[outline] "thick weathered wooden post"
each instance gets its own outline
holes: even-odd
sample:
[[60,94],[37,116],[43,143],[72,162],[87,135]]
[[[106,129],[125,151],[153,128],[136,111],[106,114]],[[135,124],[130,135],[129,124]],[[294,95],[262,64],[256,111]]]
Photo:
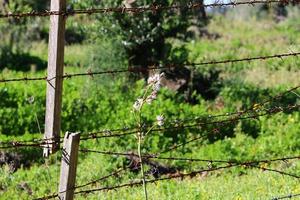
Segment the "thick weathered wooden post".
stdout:
[[[66,17],[62,15],[51,15],[50,18],[49,44],[48,61],[47,83],[46,106],[45,129],[44,139],[47,139],[47,146],[44,150],[44,156],[47,157],[52,153],[56,152],[59,148],[59,141],[61,126],[61,115],[62,93],[63,80],[62,75],[63,75],[64,55],[65,29],[65,25]],[[51,0],[51,11],[66,11],[66,0]]]
[[78,133],[69,133],[67,132],[64,138],[62,153],[61,170],[60,174],[59,193],[59,199],[62,200],[73,200],[74,194],[74,190],[76,177],[76,173],[78,157],[78,153],[80,138],[80,134]]

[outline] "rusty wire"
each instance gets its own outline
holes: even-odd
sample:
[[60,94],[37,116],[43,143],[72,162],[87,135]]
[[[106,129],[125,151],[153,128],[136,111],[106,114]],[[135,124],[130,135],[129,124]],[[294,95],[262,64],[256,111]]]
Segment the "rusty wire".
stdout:
[[287,53],[277,54],[265,56],[247,57],[238,59],[231,59],[211,61],[195,62],[189,62],[178,64],[167,64],[164,66],[151,66],[147,68],[140,68],[132,66],[128,67],[127,69],[115,70],[111,70],[92,72],[93,71],[89,70],[86,72],[80,73],[64,74],[63,76],[59,77],[52,77],[48,78],[47,76],[41,77],[34,77],[10,78],[6,79],[4,78],[0,79],[0,83],[18,82],[41,81],[45,81],[49,82],[54,79],[58,78],[67,79],[75,77],[79,77],[86,76],[92,77],[95,75],[117,74],[122,73],[140,73],[149,71],[154,70],[162,70],[173,69],[176,67],[185,66],[183,65],[190,66],[200,66],[211,65],[222,64],[242,62],[248,62],[257,60],[261,60],[276,59],[276,58],[281,59],[288,57],[298,57],[300,54],[300,52],[293,52],[291,53]]
[[[225,169],[229,169],[234,167],[255,168],[260,169],[263,171],[268,171],[278,173],[282,175],[289,176],[298,179],[300,178],[300,176],[290,173],[284,172],[279,170],[262,167],[255,165],[256,164],[264,163],[269,162],[283,161],[295,159],[299,159],[299,156],[292,158],[293,157],[289,157],[266,160],[258,161],[254,161],[240,162],[234,163],[231,161],[227,161],[228,164],[223,166],[215,167],[210,167],[206,169],[202,169],[186,173],[182,173],[170,174],[170,175],[166,177],[149,180],[146,181],[146,184],[153,183],[161,181],[176,179],[178,178],[183,179],[187,177],[193,178],[194,177],[200,174],[207,172],[219,171]],[[78,191],[73,194],[88,194],[96,192],[103,191],[116,190],[122,188],[128,188],[141,185],[144,183],[141,181],[131,181],[131,182],[119,185],[113,186],[109,186],[100,188],[85,190]],[[43,200],[50,199],[58,197],[58,193],[53,195],[45,196],[40,198],[34,199],[37,200]]]
[[[21,148],[29,147],[42,148],[50,148],[48,145],[60,143],[63,143],[63,140],[59,139],[59,141],[57,138],[53,139],[54,138],[48,138],[50,139],[46,139],[30,140],[20,141],[16,141],[0,142],[0,145],[4,145],[5,146],[0,146],[0,149],[4,149]],[[58,141],[53,141],[53,140],[57,140]]]
[[[282,158],[278,158],[267,160],[266,159],[262,160],[242,161],[238,161],[233,159],[229,160],[221,160],[207,159],[191,158],[171,157],[164,157],[158,156],[154,154],[149,153],[142,156],[142,158],[147,159],[169,160],[176,161],[198,162],[218,163],[234,164],[235,162],[236,164],[243,163],[251,164],[262,163],[269,163],[279,161],[284,161],[291,160],[300,159],[300,155],[287,157]],[[106,151],[102,151],[87,149],[81,149],[78,151],[85,153],[94,153],[106,155],[121,156],[127,157],[133,156],[138,157],[138,155],[132,152],[130,153],[114,152]]]
[[[166,149],[154,154],[144,155],[144,158],[158,158],[156,159],[163,158],[159,156],[161,155],[174,150],[186,145],[200,140],[205,139],[208,134],[214,133],[218,133],[221,131],[220,128],[220,127],[225,126],[229,123],[231,123],[235,122],[239,120],[247,119],[251,119],[253,116],[252,117],[236,118],[231,119],[229,120],[225,120],[221,122],[218,122],[219,127],[211,129],[213,130],[209,132],[208,131],[207,135],[203,135],[196,137],[191,138],[184,142],[179,144],[176,144]],[[117,155],[126,156],[131,155],[133,154],[123,153],[114,152],[106,151],[99,151],[83,149],[82,148],[81,152],[85,152],[85,153],[89,152],[94,153],[100,153],[110,155]],[[286,109],[277,109],[271,108],[272,112],[268,112],[268,113],[275,113],[282,112]],[[288,106],[289,109],[294,108],[299,108],[300,106],[300,105],[295,105],[293,106]],[[197,125],[191,125],[189,126],[185,126],[185,128],[190,128]],[[262,115],[255,116],[254,119],[255,119],[259,116],[265,116],[261,114]],[[166,159],[170,159],[171,161],[171,158],[164,158]],[[177,158],[180,159],[184,159],[182,158]],[[191,159],[190,160],[191,161],[194,159]],[[187,160],[189,160],[190,159],[186,159]]]
[[[300,85],[298,85],[274,96],[269,97],[268,99],[260,103],[254,103],[248,108],[242,111],[240,111],[229,113],[209,116],[205,119],[209,119],[221,117],[229,117],[227,118],[234,116],[233,118],[219,121],[212,121],[200,124],[198,124],[202,122],[198,122],[197,124],[185,126],[179,126],[164,128],[155,129],[151,130],[151,132],[168,130],[172,130],[182,128],[197,127],[195,126],[214,124],[221,124],[227,122],[227,123],[234,120],[243,120],[252,118],[255,119],[261,116],[269,115],[274,114],[285,111],[292,110],[300,107],[298,106],[300,105],[289,105],[285,107],[280,107],[276,106],[268,109],[262,109],[263,106],[273,101],[277,100],[281,98],[287,94],[292,92],[300,88]],[[90,132],[87,137],[81,139],[84,140],[113,137],[120,137],[129,135],[134,134],[138,132],[137,127],[129,128],[127,127],[125,128],[114,129],[118,131],[121,130],[132,131],[130,132],[113,134],[111,133],[115,131],[113,130],[104,130],[96,132]],[[256,109],[254,108],[259,108],[259,109],[264,111],[266,113],[261,114],[253,115],[245,117],[241,117],[251,111],[251,112]],[[176,120],[172,120],[175,125],[179,122],[193,121],[197,121],[200,119],[198,118],[188,118],[190,119],[185,119],[181,120],[177,119]],[[105,135],[98,136],[99,133],[105,133]]]
[[[193,124],[182,125],[176,126],[173,125],[169,127],[157,128],[152,129],[150,132],[155,132],[176,130],[204,127],[208,125],[215,125],[218,127],[213,128],[210,133],[217,133],[220,131],[220,127],[239,121],[251,119],[256,119],[259,117],[271,115],[286,111],[291,111],[300,108],[300,104],[290,105],[284,107],[280,107],[276,106],[268,109],[265,109],[263,113],[252,114],[248,116],[244,116],[239,113],[242,113],[238,111],[239,115],[234,117],[227,116],[230,118],[220,120],[204,122],[197,122]],[[81,138],[81,141],[89,140],[94,139],[107,138],[122,137],[135,134],[139,132],[136,127],[131,128],[120,128],[112,130],[104,130],[96,132],[89,132],[86,136]],[[59,144],[63,142],[62,137],[58,138],[52,138],[33,140],[22,141],[18,141],[0,142],[1,144],[6,146],[0,146],[0,149],[18,148],[27,147],[37,147],[42,148],[50,144],[54,144],[58,143],[52,140],[58,140]],[[173,147],[171,148],[176,148],[201,139],[206,136],[198,136],[200,137],[193,138],[182,144]],[[104,135],[96,135],[100,133]],[[276,96],[282,96],[283,92],[282,94]],[[241,112],[244,114],[247,112]],[[286,94],[286,91],[283,93]],[[117,132],[119,133],[112,133]]]
[[272,200],[288,199],[291,199],[296,197],[300,197],[300,193],[296,194],[289,194],[284,196],[280,196],[272,198]]
[[32,17],[36,17],[59,16],[57,15],[66,16],[81,15],[83,14],[88,15],[95,14],[124,13],[138,14],[146,12],[151,12],[154,14],[160,11],[169,10],[169,11],[173,10],[194,9],[204,8],[223,7],[233,7],[243,5],[249,5],[253,6],[259,4],[275,4],[282,3],[287,4],[293,2],[292,0],[253,0],[249,1],[245,1],[239,2],[235,1],[231,1],[227,3],[221,3],[217,1],[214,3],[209,4],[195,3],[179,4],[175,4],[168,6],[160,5],[156,4],[148,5],[137,7],[130,7],[132,8],[122,6],[118,7],[106,8],[99,8],[81,9],[62,11],[47,11],[49,10],[41,11],[33,11],[21,13],[19,12],[12,12],[4,13],[0,14],[0,18],[15,18]]
[[[283,107],[274,106],[274,107],[267,109],[265,109],[263,113],[258,113],[252,114],[248,116],[243,116],[243,114],[248,113],[243,111],[239,112],[238,111],[239,115],[232,117],[228,116],[228,119],[225,119],[205,122],[196,122],[199,121],[198,119],[189,119],[190,122],[195,121],[196,121],[195,123],[191,124],[184,124],[182,125],[178,124],[179,120],[176,121],[176,123],[171,123],[172,126],[159,128],[154,128],[149,132],[157,132],[166,131],[177,130],[193,128],[202,127],[202,128],[208,125],[214,125],[218,126],[225,125],[239,121],[252,119],[256,119],[260,117],[265,116],[271,115],[286,111],[292,111],[292,110],[300,108],[300,104],[296,104],[294,105],[290,105]],[[86,140],[95,139],[105,138],[120,137],[131,135],[138,133],[140,131],[136,129],[138,128],[130,128],[130,132],[121,133],[111,134],[97,135],[97,132],[89,133],[88,133],[86,137],[81,138],[82,141]],[[220,130],[216,127],[213,131],[216,132]],[[249,113],[250,109],[247,109]],[[100,133],[104,133],[101,130]],[[184,119],[181,121],[185,121]],[[251,111],[253,111],[252,108]]]
[[122,168],[116,170],[109,174],[99,178],[91,181],[87,183],[73,187],[73,188],[63,191],[59,192],[62,193],[64,193],[68,191],[75,190],[79,188],[81,188],[85,187],[89,185],[91,185],[104,180],[108,179],[108,178],[120,175],[120,173],[125,172],[125,170],[128,168],[126,167]]
[[29,143],[13,142],[7,142],[5,146],[0,146],[0,149],[4,149],[21,148],[29,147],[40,148],[51,148],[46,145],[52,144],[56,144],[56,142],[51,143],[47,142],[34,143],[28,144]]
[[[300,85],[299,85],[273,96],[258,104],[254,104],[248,108],[243,111],[235,112],[229,114],[225,114],[217,115],[214,117],[225,116],[229,119],[215,120],[217,121],[199,122],[199,118],[193,119],[187,119],[190,121],[196,121],[196,124],[180,125],[176,124],[181,120],[174,120],[174,124],[170,127],[158,128],[151,130],[151,132],[174,130],[182,129],[195,128],[208,125],[224,125],[235,122],[241,120],[253,119],[257,119],[258,117],[275,114],[280,112],[289,111],[296,109],[300,107],[298,104],[292,105],[288,105],[284,107],[280,107],[276,106],[266,109],[261,109],[265,104],[272,102],[281,98],[287,94],[292,92],[300,88]],[[121,137],[129,135],[136,134],[138,131],[136,127],[128,128],[130,127],[126,127],[109,130],[103,130],[96,132],[89,132],[86,137],[81,138],[81,140],[85,140],[103,138]],[[59,142],[62,143],[62,138],[60,137],[58,138],[36,139],[28,141],[18,141],[0,142],[1,144],[6,146],[0,146],[0,149],[4,149],[24,147],[38,147],[42,148],[50,144],[49,141],[55,143]],[[252,114],[248,116],[243,116],[249,112],[256,111],[253,105],[254,105],[264,112]],[[220,130],[216,128],[212,131],[217,132]],[[202,138],[195,138],[191,140],[194,141]],[[215,116],[210,116],[206,119],[210,119]],[[99,136],[99,133],[104,134]],[[185,122],[184,118],[182,121]],[[53,141],[54,140],[60,140],[58,141]]]
[[[195,121],[198,123],[188,125],[184,125],[154,129],[150,131],[153,132],[190,128],[208,125],[214,125],[227,124],[231,122],[235,122],[239,120],[253,119],[257,119],[259,117],[267,115],[275,114],[279,112],[290,111],[299,108],[299,105],[289,105],[284,107],[280,107],[276,106],[271,108],[266,109],[260,108],[264,105],[273,101],[281,98],[288,93],[292,92],[300,88],[300,85],[299,85],[283,92],[277,95],[273,96],[259,104],[253,104],[252,106],[242,111],[235,112],[223,114],[209,116],[206,118],[200,117],[185,119],[180,119],[172,120],[172,125],[189,121]],[[85,140],[103,138],[121,137],[138,133],[137,127],[125,127],[123,128],[102,130],[95,132],[91,132],[87,133],[85,137],[81,138],[81,140]],[[37,139],[32,140],[22,141],[18,141],[0,142],[0,144],[7,146],[0,146],[0,149],[4,149],[20,147],[43,147],[48,144],[51,144],[47,141],[59,140],[60,143],[62,143],[62,137],[57,138]],[[261,110],[265,113],[253,114],[251,112],[251,115],[243,117],[243,115],[247,114],[249,111],[253,112],[254,106],[255,105]],[[226,117],[229,119],[218,120],[216,121],[202,122],[198,120],[205,120],[219,117]],[[102,134],[100,136],[97,134]]]

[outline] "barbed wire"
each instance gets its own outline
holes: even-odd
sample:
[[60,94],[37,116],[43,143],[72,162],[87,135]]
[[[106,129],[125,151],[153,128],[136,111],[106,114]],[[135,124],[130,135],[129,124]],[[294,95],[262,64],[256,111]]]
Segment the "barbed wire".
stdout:
[[[300,88],[300,85],[289,89],[262,102],[251,106],[243,111],[234,112],[229,114],[224,114],[213,116],[209,116],[206,118],[202,118],[204,121],[208,119],[215,118],[222,116],[228,117],[229,119],[213,121],[203,122],[198,122],[194,124],[188,125],[180,125],[180,123],[188,121],[199,121],[200,118],[194,118],[178,120],[173,120],[173,124],[178,126],[160,128],[154,129],[150,132],[166,131],[184,129],[215,124],[217,125],[224,124],[232,123],[237,121],[251,119],[256,119],[259,117],[267,115],[275,114],[279,112],[290,111],[294,109],[299,108],[299,105],[289,105],[285,107],[280,107],[276,106],[271,108],[265,109],[261,107],[266,104],[281,98],[288,93],[292,92]],[[90,132],[85,135],[88,135],[84,137],[80,140],[86,140],[104,138],[121,137],[138,133],[140,131],[135,127],[126,127],[109,130],[103,130],[95,132]],[[42,148],[50,144],[49,141],[58,140],[61,144],[63,138],[59,137],[60,138],[36,139],[28,141],[18,141],[0,142],[0,144],[7,146],[0,146],[0,149],[4,149],[24,147],[37,147]],[[245,117],[241,117],[246,114],[251,111],[251,115]],[[264,113],[256,114],[260,110],[264,111]],[[255,114],[252,113],[254,108]],[[218,131],[218,128],[213,130]],[[105,134],[99,136],[98,134]],[[113,133],[117,131],[119,133]],[[58,143],[57,142],[52,143]]]
[[[254,167],[246,163],[241,163],[239,164],[231,164],[224,166],[212,168],[204,169],[187,173],[182,173],[170,175],[169,177],[160,178],[146,181],[146,184],[153,183],[157,182],[162,181],[180,178],[181,179],[183,179],[187,177],[191,177],[192,178],[196,176],[197,175],[207,172],[219,171],[220,170],[227,169],[235,167],[241,167],[250,168]],[[76,194],[87,194],[99,191],[107,190],[105,191],[111,190],[115,190],[120,188],[138,186],[143,184],[142,180],[137,182],[129,183],[121,185],[110,187],[106,187],[94,189],[80,191],[73,193]],[[284,175],[293,177],[299,179],[299,177],[295,177],[294,174],[285,173]],[[276,172],[281,174],[281,171],[277,170],[276,171],[274,170],[273,172]],[[266,169],[265,169],[266,171],[268,170]]]
[[6,145],[4,146],[0,146],[0,149],[4,149],[19,148],[31,147],[40,148],[50,148],[49,145],[53,144],[57,144],[59,141],[59,143],[63,143],[63,141],[61,140],[57,141],[53,141],[53,139],[41,139],[36,141],[37,140],[28,141],[30,140],[24,141],[14,141],[4,142],[0,142],[1,145]]
[[6,143],[10,145],[4,146],[0,146],[0,149],[4,149],[19,148],[31,147],[38,148],[50,148],[46,145],[53,144],[57,144],[55,143],[45,143],[47,142],[39,143],[34,143],[30,144],[17,142],[8,142]]
[[[234,167],[234,165],[230,165],[226,166],[203,170],[195,171],[190,173],[173,175],[172,177],[161,178],[157,179],[149,180],[146,181],[146,184],[160,181],[173,179],[178,178],[183,178],[189,176],[193,176],[193,177],[198,174],[200,174],[204,172],[208,172],[215,171],[223,169],[230,168]],[[143,184],[143,182],[142,181],[138,181],[136,182],[132,182],[119,185],[115,186],[111,186],[94,189],[86,190],[79,191],[74,193],[75,195],[78,194],[83,194],[81,193],[87,194],[92,193],[98,191],[104,191],[115,190],[120,188],[138,186]],[[52,199],[58,197],[58,194],[54,194],[52,195],[46,196],[39,198],[33,199],[36,200],[43,200]]]
[[[179,144],[175,144],[174,146],[160,152],[155,155],[158,155],[163,154],[174,150],[186,145],[200,140],[205,138],[210,134],[220,133],[221,132],[220,128],[221,127],[224,126],[228,125],[225,123],[218,123],[220,127],[217,127],[219,128],[213,128],[212,131],[208,132],[207,135],[197,136],[199,137],[189,139],[188,141]],[[246,117],[244,118],[234,118],[227,122],[228,123],[233,123],[237,121],[247,119],[251,119],[251,117]],[[252,119],[256,119],[258,117],[256,117]],[[296,106],[299,108],[300,105]],[[192,125],[195,126],[197,125]],[[262,114],[261,116],[263,116]],[[191,125],[190,127],[192,127]]]
[[[195,177],[200,174],[207,172],[211,172],[218,171],[235,167],[254,168],[260,169],[264,171],[268,171],[278,173],[282,175],[289,176],[299,179],[300,177],[300,176],[278,170],[262,167],[253,164],[257,164],[261,163],[257,161],[250,162],[232,163],[232,161],[227,161],[229,162],[228,164],[224,166],[212,167],[205,169],[203,169],[186,173],[180,173],[170,174],[169,176],[161,178],[158,178],[150,180],[146,180],[146,184],[169,180],[178,178],[183,179],[187,177],[191,177],[191,178]],[[143,181],[133,181],[131,182],[114,186],[109,186],[100,188],[85,190],[78,191],[73,194],[88,194],[96,192],[103,191],[116,190],[122,188],[126,188],[130,187],[139,186],[143,184]],[[59,195],[57,194],[53,194],[55,195],[51,195],[35,199],[36,200],[43,200],[55,198]],[[271,162],[280,161],[284,161],[288,158],[279,158],[277,159],[272,159],[268,160]],[[262,163],[265,163],[266,160],[263,160]],[[299,159],[299,157],[296,158]]]
[[291,194],[283,196],[277,197],[272,198],[272,200],[288,199],[291,199],[295,197],[300,197],[300,193],[296,194]]
[[[235,112],[228,114],[223,114],[214,116],[210,116],[204,120],[210,119],[215,117],[224,116],[229,118],[227,119],[212,121],[198,122],[194,124],[183,125],[179,125],[180,120],[173,120],[173,126],[161,128],[153,129],[150,131],[153,132],[164,131],[180,129],[185,129],[209,125],[219,125],[231,123],[241,120],[256,119],[262,116],[275,114],[281,112],[287,111],[291,111],[300,107],[300,104],[290,105],[283,107],[276,106],[266,109],[262,108],[266,104],[272,102],[281,98],[287,94],[295,91],[300,88],[300,85],[294,87],[269,98],[261,103],[254,104],[248,108],[242,111]],[[81,138],[82,141],[86,140],[102,138],[121,137],[138,133],[140,131],[135,127],[125,127],[109,130],[103,130],[95,132],[90,132],[86,134],[87,136]],[[63,142],[62,137],[57,138],[37,139],[26,141],[18,141],[0,142],[0,144],[7,146],[0,146],[0,149],[4,149],[22,147],[38,147],[43,148],[48,145],[54,140],[57,140],[52,143]],[[191,121],[197,121],[200,119],[196,118],[194,119],[188,119]],[[243,116],[248,113],[251,112],[249,116]],[[263,113],[258,113],[258,111],[263,111]],[[105,134],[100,136],[96,134]],[[218,129],[214,129],[214,131],[218,131]],[[182,121],[185,122],[184,118]]]
[[235,1],[231,1],[227,3],[221,3],[218,1],[214,1],[216,2],[210,4],[194,3],[191,2],[186,4],[175,4],[168,6],[156,4],[148,5],[137,7],[125,7],[125,6],[106,8],[99,8],[81,9],[62,11],[47,11],[49,10],[41,11],[33,11],[21,13],[22,12],[11,12],[0,14],[0,18],[14,18],[35,17],[45,17],[55,15],[67,16],[80,15],[103,14],[116,13],[120,13],[124,14],[125,13],[138,14],[146,12],[151,12],[155,14],[160,11],[169,10],[180,10],[189,9],[187,10],[203,8],[226,7],[234,7],[242,5],[249,5],[253,6],[257,4],[275,4],[282,3],[286,4],[294,2],[291,0],[265,0],[267,1],[259,0],[254,0],[250,1],[245,1],[239,2]]
[[260,166],[252,166],[253,168],[257,168],[262,170],[272,172],[279,173],[279,174],[288,176],[298,179],[300,179],[300,175],[296,175],[296,174],[289,173],[275,169],[268,168]]
[[[266,159],[262,160],[242,161],[238,161],[233,159],[229,160],[221,160],[207,159],[191,158],[171,157],[163,157],[153,154],[149,153],[149,154],[142,155],[142,158],[147,159],[169,160],[176,161],[198,162],[218,163],[234,164],[235,162],[236,164],[243,163],[251,164],[262,163],[268,163],[280,161],[286,161],[291,160],[300,159],[300,155],[287,157],[271,159],[267,160]],[[85,153],[94,153],[108,155],[120,156],[129,157],[138,157],[138,155],[132,152],[128,153],[117,152],[103,151],[94,150],[88,149],[81,149],[78,151]]]
[[[92,184],[94,184],[101,181],[105,180],[111,177],[118,176],[121,174],[119,173],[125,172],[128,167],[123,167],[125,168],[121,168],[116,170],[109,174],[94,180],[90,181],[87,183],[77,186],[76,186],[73,188],[63,191],[59,192],[62,193],[64,193],[68,191],[75,190],[79,188],[82,188]],[[58,197],[58,194],[57,195]]]
[[[159,132],[164,131],[179,130],[193,128],[201,127],[202,128],[209,125],[215,125],[220,126],[214,128],[210,133],[215,133],[220,132],[220,127],[225,126],[231,123],[235,123],[239,121],[251,119],[256,119],[263,116],[276,114],[282,112],[287,111],[291,111],[294,109],[300,108],[300,104],[293,105],[289,105],[284,107],[280,107],[276,106],[268,109],[263,110],[265,113],[258,113],[252,114],[248,116],[243,117],[243,115],[239,115],[239,116],[227,119],[221,120],[212,121],[204,122],[197,122],[193,124],[183,125],[179,125],[168,127],[152,129],[150,132]],[[51,138],[43,139],[22,141],[18,141],[0,142],[0,144],[6,146],[0,146],[0,149],[18,148],[31,147],[43,148],[51,144],[63,143],[62,137],[57,138]],[[80,139],[81,141],[104,138],[122,137],[135,134],[139,132],[139,130],[134,130],[137,128],[123,128],[115,129],[112,131],[129,130],[131,131],[127,132],[117,133],[113,133],[108,130],[103,130],[98,132],[88,133],[88,135]],[[191,142],[196,141],[205,137],[206,136],[201,136],[192,139],[175,147],[177,148],[181,146],[185,145]],[[99,133],[104,133],[104,135],[96,135]],[[55,139],[56,141],[52,141]]]
[[0,79],[0,83],[20,82],[39,81],[45,81],[49,82],[52,80],[57,78],[68,79],[75,77],[79,77],[86,76],[92,77],[96,75],[116,74],[123,73],[144,73],[148,71],[155,70],[167,70],[167,69],[171,70],[175,68],[176,67],[185,66],[183,65],[190,66],[202,66],[209,65],[222,64],[242,62],[248,62],[257,60],[261,60],[276,59],[276,58],[281,59],[288,57],[294,57],[294,56],[298,57],[300,54],[300,52],[290,52],[292,53],[287,53],[277,54],[266,56],[248,57],[237,59],[230,59],[213,61],[195,62],[187,62],[179,64],[167,64],[164,66],[154,66],[146,68],[137,67],[131,66],[126,69],[116,70],[110,70],[93,72],[89,69],[87,72],[81,73],[75,73],[69,74],[65,73],[63,76],[59,77],[54,77],[48,78],[47,76],[41,77],[32,77],[12,78],[6,79],[4,78]]
[[[157,132],[166,131],[179,130],[193,128],[202,128],[209,125],[218,125],[216,126],[227,125],[239,121],[252,119],[256,119],[263,116],[273,115],[281,112],[288,111],[292,111],[292,110],[300,108],[300,104],[296,104],[294,105],[290,105],[283,107],[275,106],[271,108],[267,109],[264,110],[264,113],[255,113],[244,117],[242,114],[244,114],[247,112],[240,112],[239,111],[240,115],[227,119],[221,120],[212,121],[204,122],[197,122],[193,124],[191,124],[181,125],[178,120],[175,124],[173,122],[170,127],[154,128],[149,131],[152,132]],[[135,134],[139,132],[141,130],[135,130],[130,132],[114,134],[101,135],[97,135],[97,132],[91,133],[93,134],[87,133],[89,134],[85,137],[81,138],[82,141],[87,140],[104,138],[117,137],[121,137]],[[213,131],[217,131],[220,130],[216,127]],[[193,120],[189,119],[190,122]],[[194,120],[193,121],[197,121],[198,119]],[[254,112],[258,112],[256,111],[254,110]]]
[[[178,144],[176,144],[168,148],[157,153],[151,153],[147,155],[143,155],[142,158],[145,159],[150,159],[152,158],[166,160],[180,160],[184,161],[201,162],[199,161],[206,162],[210,162],[208,161],[214,162],[218,162],[229,163],[228,161],[220,160],[216,161],[199,159],[190,158],[186,158],[166,157],[162,157],[159,155],[169,152],[196,141],[198,141],[202,139],[204,139],[211,133],[219,133],[220,131],[220,126],[219,128],[215,128],[210,132],[206,134],[208,135],[203,135],[193,138],[189,139],[185,142]],[[132,156],[136,154],[132,153],[125,153],[106,151],[101,151],[85,149],[81,149],[78,151],[85,153],[96,153],[109,155],[126,156]],[[299,155],[298,157],[290,157],[290,159],[299,159]],[[236,161],[230,161],[230,163],[236,163]],[[256,161],[256,163],[258,162],[262,162],[264,161],[262,160],[260,161]],[[278,161],[278,159],[274,160],[271,161]],[[272,170],[265,169],[265,170],[272,171]],[[263,160],[266,162],[268,162],[267,160]],[[248,164],[252,164],[254,163],[250,163]],[[225,126],[225,124],[222,125]]]

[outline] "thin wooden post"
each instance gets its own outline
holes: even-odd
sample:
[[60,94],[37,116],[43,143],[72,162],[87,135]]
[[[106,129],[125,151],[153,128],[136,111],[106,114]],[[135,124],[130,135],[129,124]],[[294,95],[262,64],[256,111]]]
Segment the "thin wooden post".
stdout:
[[80,134],[78,133],[69,133],[67,132],[64,138],[64,141],[62,153],[61,170],[60,174],[59,193],[59,199],[62,200],[73,200],[74,194],[74,190],[76,177],[76,173],[78,157],[78,153],[80,138]]
[[[56,152],[59,148],[59,141],[61,126],[61,115],[62,93],[63,80],[62,75],[63,75],[64,55],[65,31],[65,27],[66,17],[62,15],[50,15],[50,23],[48,55],[47,89],[46,100],[46,108],[45,127],[45,131],[44,138],[47,139],[47,143],[48,143],[44,149],[44,156],[47,157],[51,154]],[[66,11],[66,0],[51,0],[51,11]]]

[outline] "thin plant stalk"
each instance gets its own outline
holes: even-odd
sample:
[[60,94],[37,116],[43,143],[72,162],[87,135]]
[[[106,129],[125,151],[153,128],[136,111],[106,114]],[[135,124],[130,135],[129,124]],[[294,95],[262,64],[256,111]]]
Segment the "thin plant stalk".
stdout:
[[[143,186],[145,198],[145,200],[148,200],[148,196],[147,191],[145,176],[143,163],[142,152],[141,153],[143,139],[154,127],[154,125],[144,134],[142,127],[143,124],[142,119],[142,109],[145,103],[151,104],[151,103],[156,97],[158,91],[160,87],[160,81],[163,75],[163,73],[161,73],[149,78],[148,85],[142,97],[142,98],[137,99],[133,106],[135,113],[134,111],[134,116],[138,124],[139,130],[137,135],[138,143],[138,153],[141,171]],[[152,90],[150,94],[149,93],[150,88],[152,88]]]
[[145,199],[148,200],[147,188],[146,183],[144,169],[142,155],[141,151],[142,139],[142,134],[140,131],[138,134],[138,152],[140,163],[141,173],[142,177],[143,187],[144,191]]

